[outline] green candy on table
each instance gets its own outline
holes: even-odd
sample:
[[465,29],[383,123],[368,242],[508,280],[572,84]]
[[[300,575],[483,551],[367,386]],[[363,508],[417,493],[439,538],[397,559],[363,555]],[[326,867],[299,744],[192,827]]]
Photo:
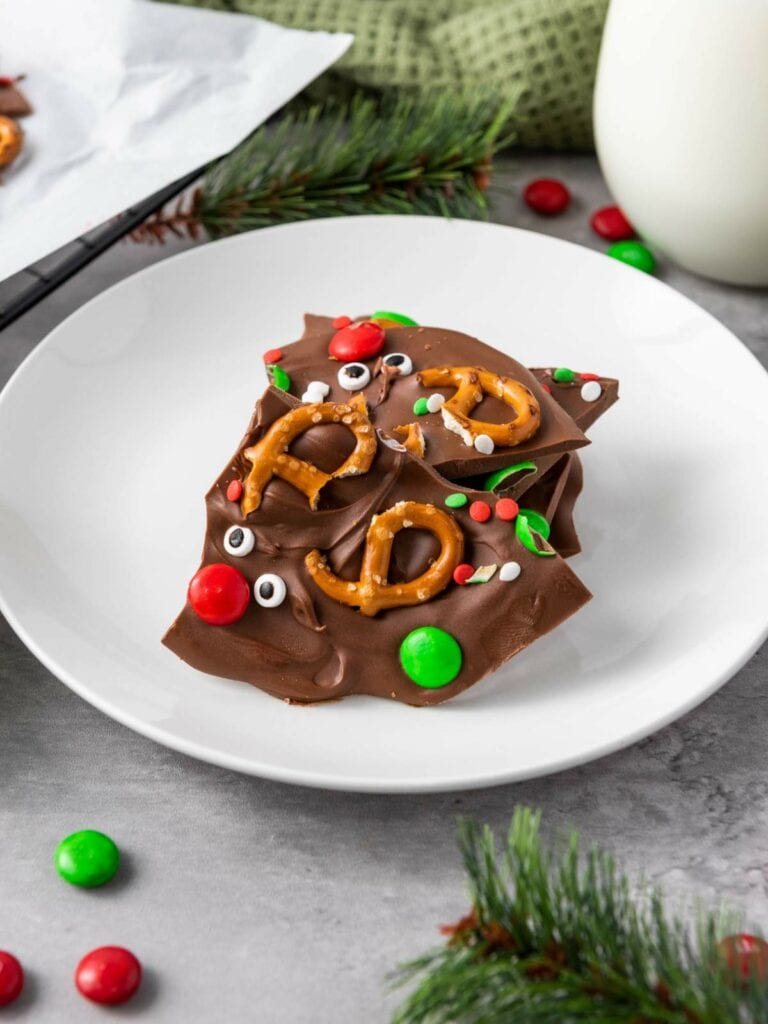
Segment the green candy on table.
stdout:
[[558,383],[570,383],[574,381],[576,376],[575,372],[569,368],[563,367],[558,367],[553,370],[552,375],[553,380]]
[[419,416],[429,414],[428,400],[424,397],[420,397],[414,404],[413,409],[414,414]]
[[415,629],[408,634],[402,642],[400,648],[400,661],[403,669],[412,681],[424,688],[439,688],[452,682],[460,672],[462,665],[462,653],[459,644],[452,635],[438,627],[424,626]]
[[456,509],[462,508],[467,505],[468,501],[467,495],[460,492],[456,492],[448,495],[444,500],[444,504],[449,508]]
[[291,387],[291,379],[288,373],[278,365],[274,364],[267,365],[267,372],[270,380],[273,386],[286,392],[289,392]]
[[542,548],[537,544],[535,534],[540,536],[546,543],[550,535],[550,525],[544,516],[532,509],[520,508],[515,521],[515,529],[518,540],[528,550],[540,557],[553,557],[556,551],[548,544]]
[[402,314],[390,311],[375,311],[370,318],[373,321],[383,321],[402,326],[416,327],[419,324],[414,320]]
[[642,243],[632,240],[616,242],[607,249],[607,255],[647,273],[652,273],[656,265],[655,259],[651,251]]
[[104,884],[113,878],[119,867],[120,856],[118,848],[111,838],[100,832],[86,829],[73,833],[61,841],[56,849],[54,860],[56,869],[61,878],[73,885],[86,888],[93,888]]

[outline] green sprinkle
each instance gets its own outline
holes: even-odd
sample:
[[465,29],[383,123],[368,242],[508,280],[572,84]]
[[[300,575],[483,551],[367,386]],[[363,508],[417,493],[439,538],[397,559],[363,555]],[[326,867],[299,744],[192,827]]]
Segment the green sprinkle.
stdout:
[[449,633],[437,627],[424,626],[413,630],[403,640],[400,647],[400,661],[403,669],[412,681],[423,688],[438,688],[446,685],[455,679],[462,667],[462,651],[456,639]]
[[291,379],[288,373],[278,365],[274,364],[267,364],[267,372],[271,382],[275,387],[289,393],[291,386]]
[[429,411],[427,398],[421,397],[414,403],[413,410],[414,414],[419,416],[427,414]]
[[576,375],[574,371],[565,367],[558,367],[552,371],[552,379],[559,383],[570,383],[575,380]]
[[607,255],[647,273],[652,273],[656,265],[655,259],[651,251],[638,241],[619,241],[610,246],[607,251]]
[[468,498],[466,494],[456,492],[449,495],[445,498],[444,503],[448,508],[458,509],[466,506],[468,502]]
[[403,326],[414,327],[418,326],[418,323],[405,315],[390,311],[377,311],[370,316],[371,321],[388,321]]
[[517,538],[526,549],[539,556],[544,557],[552,556],[556,553],[548,542],[550,531],[550,526],[547,520],[539,513],[531,509],[520,509],[515,522],[515,527]]
[[511,475],[524,472],[527,474],[537,472],[537,467],[535,463],[531,461],[523,461],[518,463],[494,472],[487,477],[483,485],[483,489],[487,491],[495,491],[501,483]]

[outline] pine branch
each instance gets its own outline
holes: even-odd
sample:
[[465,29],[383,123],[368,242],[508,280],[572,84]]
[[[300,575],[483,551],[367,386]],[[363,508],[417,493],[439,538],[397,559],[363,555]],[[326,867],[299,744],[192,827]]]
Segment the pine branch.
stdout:
[[469,878],[472,910],[464,919],[442,930],[449,936],[446,947],[403,967],[395,976],[396,983],[416,986],[395,1018],[396,1024],[628,1024],[764,1024],[768,1019],[768,981],[762,961],[736,970],[724,955],[720,937],[737,924],[722,913],[702,916],[695,934],[667,910],[658,890],[637,902],[631,897],[629,882],[606,852],[593,848],[582,857],[577,835],[572,832],[565,847],[551,853],[542,849],[538,815],[519,807],[513,818],[505,850],[499,856],[492,832],[465,821],[460,823],[460,844]]
[[160,211],[132,233],[135,241],[162,242],[169,233],[194,238],[202,227],[213,238],[260,227],[311,218],[369,213],[430,214],[467,218],[485,218],[494,153],[511,142],[511,132],[507,129],[517,96],[501,103],[485,94],[444,94],[382,102],[359,95],[346,105],[333,102],[288,113],[273,125],[262,127],[233,152],[207,169],[202,185],[188,200],[180,200],[174,208]]

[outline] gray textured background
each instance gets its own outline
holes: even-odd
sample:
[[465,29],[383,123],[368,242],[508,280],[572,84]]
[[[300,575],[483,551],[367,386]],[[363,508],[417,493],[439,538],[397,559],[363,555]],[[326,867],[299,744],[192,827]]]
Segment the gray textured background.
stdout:
[[[768,648],[764,648],[718,695],[674,725],[623,753],[547,779],[458,795],[390,797],[318,792],[238,776],[170,752],[112,722],[70,692],[37,663],[0,619],[0,947],[15,951],[29,971],[28,991],[18,1004],[0,1012],[0,1020],[79,1023],[104,1019],[104,1011],[83,1002],[72,989],[72,973],[79,956],[97,944],[116,943],[131,947],[146,965],[147,979],[139,998],[109,1015],[163,1022],[239,1022],[346,1024],[385,1022],[394,1004],[383,988],[387,970],[438,940],[435,925],[458,917],[467,904],[454,839],[454,815],[466,812],[504,828],[517,801],[542,807],[548,832],[575,823],[588,839],[608,843],[631,870],[643,870],[676,897],[725,898],[768,927],[768,736],[766,732]],[[566,214],[550,221],[537,218],[513,195],[499,201],[494,219],[540,230],[600,248],[588,225],[589,212],[609,199],[593,158],[530,156],[506,163],[497,181],[513,188],[540,174],[563,176],[577,199]],[[115,281],[177,250],[179,242],[158,250],[123,243],[0,336],[0,383],[47,332],[73,310]],[[768,362],[768,293],[723,287],[664,266],[659,274],[727,324],[764,363]],[[113,885],[92,893],[73,889],[58,880],[50,864],[54,845],[67,833],[86,826],[111,833],[124,852],[125,869]]]

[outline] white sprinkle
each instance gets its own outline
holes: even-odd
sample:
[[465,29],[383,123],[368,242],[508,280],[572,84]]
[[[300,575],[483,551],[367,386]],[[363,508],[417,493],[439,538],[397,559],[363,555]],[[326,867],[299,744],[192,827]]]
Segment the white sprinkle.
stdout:
[[503,564],[499,573],[499,579],[505,582],[509,582],[513,581],[519,577],[522,571],[519,563],[515,561],[510,561]]
[[494,562],[494,564],[479,566],[475,571],[472,576],[467,579],[466,583],[487,583],[493,577],[497,570],[497,566]]
[[319,393],[322,398],[326,397],[330,392],[330,385],[323,381],[310,381],[307,387],[307,392],[314,392]]
[[580,394],[582,399],[587,402],[593,402],[599,399],[602,393],[602,387],[598,381],[591,380],[586,382],[582,385]]
[[429,396],[427,403],[427,408],[430,413],[435,413],[439,411],[445,402],[445,398],[442,394],[436,393]]
[[488,455],[492,454],[495,448],[495,445],[492,439],[486,434],[479,434],[474,440],[474,446],[477,451],[482,454]]
[[309,388],[301,395],[301,401],[306,404],[317,404],[323,402],[324,395]]

